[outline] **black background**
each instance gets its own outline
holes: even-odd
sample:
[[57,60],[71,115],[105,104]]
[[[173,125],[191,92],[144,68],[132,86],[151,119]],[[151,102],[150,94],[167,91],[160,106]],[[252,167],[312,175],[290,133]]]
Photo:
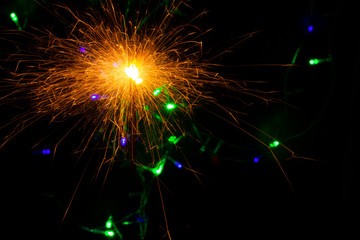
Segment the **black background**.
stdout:
[[[213,56],[240,42],[248,33],[255,33],[250,37],[213,61],[223,65],[219,73],[235,79],[265,81],[248,86],[262,90],[279,90],[275,97],[287,101],[289,105],[282,102],[266,104],[261,100],[244,98],[253,105],[244,107],[241,103],[220,97],[219,101],[245,113],[242,118],[281,141],[298,155],[317,160],[290,159],[284,148],[274,149],[293,186],[293,191],[270,152],[247,134],[218,119],[200,108],[195,111],[193,121],[205,126],[213,135],[208,147],[213,149],[220,139],[225,140],[216,157],[210,151],[200,152],[201,144],[188,137],[178,143],[193,169],[199,172],[198,179],[192,172],[176,168],[169,163],[159,178],[168,223],[172,239],[238,239],[250,233],[254,237],[258,235],[281,236],[292,230],[292,235],[305,234],[315,230],[331,232],[330,226],[345,221],[347,215],[354,212],[355,194],[354,177],[357,173],[354,166],[352,138],[354,129],[352,114],[356,98],[359,61],[359,46],[356,41],[354,28],[357,18],[347,1],[189,1],[192,10],[184,7],[178,21],[184,23],[203,10],[209,11],[195,22],[203,30],[212,29],[203,39],[205,56]],[[132,172],[115,165],[103,185],[103,175],[96,181],[91,181],[98,164],[96,150],[85,153],[80,160],[73,152],[82,137],[81,131],[75,131],[61,145],[55,156],[34,154],[35,149],[53,148],[54,144],[75,121],[71,119],[65,123],[49,125],[47,121],[40,122],[23,131],[1,149],[2,189],[3,208],[6,213],[4,221],[10,223],[5,229],[15,228],[14,235],[49,239],[101,239],[105,237],[84,231],[80,226],[92,228],[103,225],[110,214],[118,220],[137,208],[136,199],[129,197],[129,193],[136,192],[139,187],[139,181]],[[62,34],[62,23],[43,8],[29,1],[15,1],[2,4],[1,11],[2,29],[16,28],[8,16],[13,10],[20,15],[28,13],[28,26],[52,28]],[[149,227],[146,239],[160,239],[167,231],[157,185],[155,181],[149,199]],[[1,125],[5,124],[17,113],[24,111],[27,103],[21,103],[21,109],[11,105],[1,105]],[[65,221],[61,223],[66,208],[86,166],[86,172]],[[62,2],[79,10],[98,5],[91,1]],[[307,64],[308,59],[313,57],[326,58],[331,55],[333,61],[312,67]],[[134,226],[121,227],[125,239],[136,239],[137,230]],[[300,50],[296,62],[297,66],[290,69],[279,65],[290,63],[300,45]],[[240,125],[266,143],[270,140],[246,125]],[[33,149],[33,145],[50,132],[54,138]],[[13,68],[12,64],[2,61],[2,78],[8,77],[6,68]],[[177,150],[172,157],[187,165]],[[314,26],[313,33],[306,32],[310,21]],[[0,133],[5,137],[11,128],[3,128]],[[252,160],[256,156],[261,156],[260,162],[255,164]],[[7,48],[5,52],[13,51]]]

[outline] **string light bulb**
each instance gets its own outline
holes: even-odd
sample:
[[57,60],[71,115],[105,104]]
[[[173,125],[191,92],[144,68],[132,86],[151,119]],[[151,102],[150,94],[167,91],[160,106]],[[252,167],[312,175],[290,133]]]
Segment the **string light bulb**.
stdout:
[[176,167],[180,169],[181,167],[182,169],[182,164],[176,161],[175,160],[174,164]]
[[122,137],[120,141],[121,142],[121,146],[124,146],[122,147],[126,146],[127,140],[125,137]]
[[168,110],[172,110],[176,108],[176,105],[173,103],[167,103],[166,106],[167,111]]
[[280,144],[280,142],[276,140],[272,141],[269,145],[271,148],[274,148],[279,146]]
[[101,97],[97,94],[93,94],[92,96],[91,94],[91,99],[94,100],[96,100],[100,98]]
[[319,58],[309,59],[309,65],[316,65],[320,63],[329,62],[331,61],[331,56],[327,58]]
[[168,140],[170,143],[174,143],[175,139],[176,141],[176,136],[170,136],[168,139]]
[[112,220],[112,216],[110,216],[105,225],[107,229],[113,228],[112,227],[113,223]]
[[110,230],[108,230],[104,232],[105,236],[112,237],[115,235],[114,231]]
[[168,143],[169,142],[175,145],[176,144],[180,141],[181,138],[183,138],[183,135],[182,135],[178,137],[174,136],[170,136],[168,139]]
[[154,96],[156,96],[160,94],[161,92],[161,88],[157,88],[159,89],[155,89],[153,93]]
[[14,23],[15,23],[19,30],[23,30],[22,29],[19,23],[18,18],[15,12],[11,12],[13,13],[10,13],[10,17]]
[[309,25],[308,28],[308,32],[312,32],[314,28],[312,25]]
[[156,168],[152,169],[153,174],[156,176],[157,176],[161,174],[163,170],[164,164],[158,164],[160,165]]
[[319,63],[319,59],[310,59],[309,62],[310,65],[317,65]]
[[16,13],[12,12],[10,15],[11,19],[15,22],[19,20],[18,19]]
[[166,157],[164,158],[158,163],[157,167],[153,168],[151,168],[151,172],[156,176],[159,176],[162,172],[163,171],[166,160]]

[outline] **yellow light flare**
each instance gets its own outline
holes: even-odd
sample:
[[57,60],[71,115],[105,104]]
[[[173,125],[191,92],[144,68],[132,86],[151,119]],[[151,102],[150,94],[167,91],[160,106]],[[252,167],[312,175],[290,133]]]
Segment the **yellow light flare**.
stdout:
[[136,66],[135,64],[131,64],[130,66],[125,68],[125,72],[127,76],[136,82],[136,84],[139,84],[143,82],[143,79],[139,78],[139,70]]

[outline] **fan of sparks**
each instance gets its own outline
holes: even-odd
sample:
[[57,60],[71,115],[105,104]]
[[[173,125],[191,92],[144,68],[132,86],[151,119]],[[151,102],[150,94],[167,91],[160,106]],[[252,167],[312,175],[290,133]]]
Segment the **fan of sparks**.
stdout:
[[61,119],[80,114],[85,123],[90,125],[93,130],[88,142],[96,132],[101,132],[105,141],[113,143],[113,158],[120,151],[126,151],[121,147],[128,138],[139,138],[148,152],[163,143],[164,135],[182,131],[180,118],[175,115],[188,116],[199,100],[212,100],[204,91],[206,85],[211,85],[224,82],[216,73],[209,70],[213,65],[201,59],[201,42],[195,39],[202,34],[198,28],[190,24],[174,27],[170,25],[173,14],[179,5],[172,4],[163,15],[162,19],[157,25],[151,25],[143,19],[137,25],[126,19],[110,2],[102,6],[101,14],[87,14],[83,16],[66,9],[76,20],[66,38],[58,37],[49,31],[45,37],[36,37],[36,51],[37,57],[30,59],[22,71],[15,73],[22,85],[30,89],[37,113],[50,115],[55,119]]

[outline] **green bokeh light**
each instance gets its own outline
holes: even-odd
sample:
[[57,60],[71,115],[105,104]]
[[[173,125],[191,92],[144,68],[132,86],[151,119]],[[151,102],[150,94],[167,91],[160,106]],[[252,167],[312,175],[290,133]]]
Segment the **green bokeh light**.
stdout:
[[19,30],[22,30],[22,28],[19,23],[18,18],[15,12],[11,12],[13,13],[10,13],[10,17],[14,23],[15,23]]
[[168,140],[170,143],[174,143],[177,138],[176,136],[172,136],[168,138]]
[[18,19],[16,13],[12,12],[10,15],[10,16],[12,20],[12,21],[17,22],[18,22]]
[[157,89],[155,89],[153,93],[153,95],[157,96],[158,95],[161,93],[161,89],[159,88]]
[[167,102],[166,107],[168,110],[172,110],[176,108],[176,105],[173,103],[168,103]]
[[113,223],[112,222],[112,217],[110,216],[105,225],[107,229],[108,227],[108,229],[112,228]]
[[152,169],[153,174],[156,176],[160,175],[161,174],[163,170],[164,164],[160,164],[157,168]]
[[151,168],[151,172],[156,176],[159,176],[162,172],[163,171],[166,160],[166,158],[162,159],[158,164],[157,167],[153,168]]
[[280,144],[280,142],[276,140],[272,141],[269,145],[271,148],[274,148],[279,146]]
[[309,62],[310,65],[316,65],[320,62],[319,59],[310,59]]
[[114,231],[110,230],[106,230],[108,231],[105,231],[104,235],[105,233],[105,236],[112,237],[115,235]]

